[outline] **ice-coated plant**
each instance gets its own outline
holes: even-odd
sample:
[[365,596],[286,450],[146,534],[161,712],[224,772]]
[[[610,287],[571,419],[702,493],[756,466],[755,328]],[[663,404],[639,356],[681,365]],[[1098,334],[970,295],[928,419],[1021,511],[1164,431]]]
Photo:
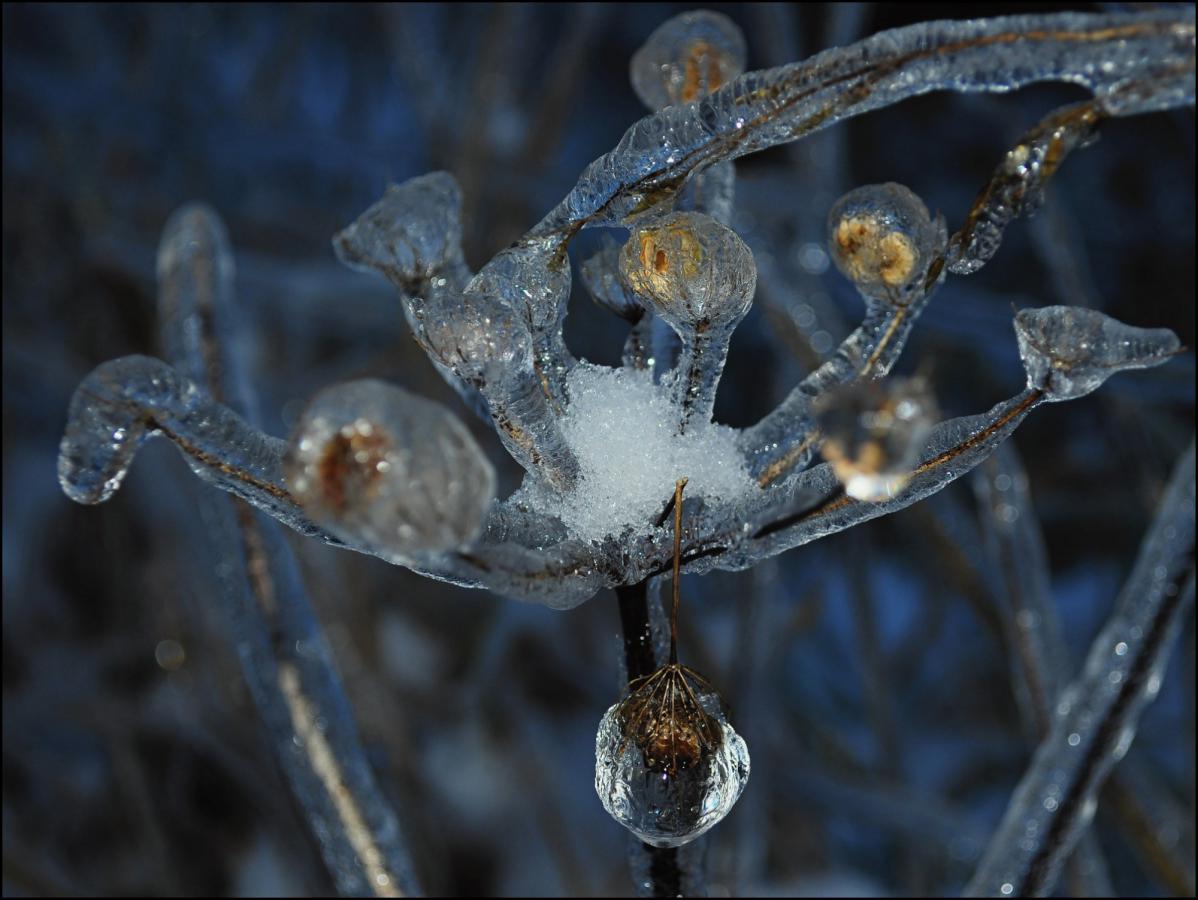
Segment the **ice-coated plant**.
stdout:
[[[265,434],[254,425],[252,393],[228,347],[235,324],[231,249],[213,211],[187,206],[168,221],[157,260],[164,360],[131,355],[101,365],[76,390],[59,456],[59,482],[72,500],[97,504],[113,496],[140,446],[152,436],[172,441],[198,476],[237,498],[212,514],[241,568],[225,574],[228,612],[249,636],[240,651],[251,690],[340,890],[349,893],[415,891],[397,818],[378,793],[285,543],[270,518],[306,535],[446,581],[565,611],[615,588],[624,626],[626,691],[598,724],[596,786],[608,811],[636,835],[632,862],[640,890],[668,894],[701,889],[700,855],[678,848],[718,823],[745,787],[749,755],[711,683],[678,662],[676,629],[667,647],[648,636],[661,613],[649,600],[649,582],[672,570],[676,621],[679,574],[746,569],[788,550],[915,504],[987,462],[1034,408],[1089,395],[1115,373],[1163,364],[1183,349],[1172,331],[1131,327],[1093,310],[1064,306],[1023,309],[1013,319],[1026,382],[986,412],[937,422],[937,405],[923,379],[888,379],[921,312],[937,292],[988,263],[1011,222],[1034,211],[1053,172],[1107,120],[1194,105],[1194,8],[1182,6],[1126,13],[1037,15],[928,23],[896,29],[778,68],[744,73],[744,39],[728,18],[690,12],[661,25],[631,62],[633,89],[651,111],[583,172],[572,190],[520,239],[471,273],[462,250],[461,190],[443,171],[387,187],[382,198],[333,239],[344,264],[383,275],[395,287],[416,344],[525,472],[521,488],[501,499],[484,453],[452,411],[371,378],[328,388],[313,398],[288,441]],[[739,431],[713,422],[713,408],[732,333],[753,303],[759,268],[732,224],[736,159],[930,91],[1007,92],[1043,80],[1080,84],[1092,97],[1048,115],[1006,153],[971,208],[933,216],[911,189],[892,183],[858,187],[828,208],[827,254],[865,301],[865,319],[771,413]],[[968,889],[977,895],[1051,893],[1061,864],[1081,844],[1102,778],[1130,743],[1193,595],[1194,468],[1192,448],[1181,462],[1115,616],[1097,639],[1079,678],[1028,681],[1040,747]],[[595,226],[620,234],[579,264],[582,282],[597,302],[630,323],[622,368],[606,368],[572,356],[562,334],[572,283],[571,241]],[[1028,665],[1051,662],[1054,650],[1043,646]]]

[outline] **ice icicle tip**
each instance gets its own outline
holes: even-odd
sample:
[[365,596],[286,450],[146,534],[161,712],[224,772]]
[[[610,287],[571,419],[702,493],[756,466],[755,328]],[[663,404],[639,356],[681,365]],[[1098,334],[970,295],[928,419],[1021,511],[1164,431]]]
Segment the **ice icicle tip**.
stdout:
[[1075,399],[1096,390],[1106,379],[1119,371],[1152,367],[1162,364],[1183,349],[1178,338],[1170,329],[1133,327],[1095,310],[1080,307],[1051,306],[1038,309],[1024,309],[1016,315],[1014,324],[1020,353],[1028,378],[1028,387],[1042,391],[1046,400],[1051,402]]
[[745,71],[746,47],[742,31],[727,16],[707,9],[682,13],[668,20],[656,29],[631,59],[630,77],[635,94],[653,112],[670,105],[691,103],[713,92]]
[[367,379],[333,386],[316,394],[300,417],[287,449],[284,472],[289,489],[308,515],[343,540],[402,555],[445,552],[469,544],[478,536],[495,493],[495,471],[463,424],[444,407],[378,380]]

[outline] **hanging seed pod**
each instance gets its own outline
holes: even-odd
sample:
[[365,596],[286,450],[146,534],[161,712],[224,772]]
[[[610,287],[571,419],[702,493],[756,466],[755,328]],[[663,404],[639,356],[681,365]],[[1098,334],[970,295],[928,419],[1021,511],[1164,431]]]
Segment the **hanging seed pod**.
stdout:
[[494,470],[462,423],[444,407],[378,380],[362,380],[329,387],[316,395],[303,413],[290,440],[285,462],[285,476],[289,489],[311,518],[348,542],[389,550],[401,555],[444,552],[469,543],[478,535],[494,494]]
[[817,423],[823,438],[821,453],[832,466],[847,495],[855,499],[872,502],[888,499],[906,485],[937,417],[936,406],[924,379],[918,378],[882,381],[863,381],[844,386],[822,397],[816,407]]
[[928,278],[933,264],[942,259],[947,238],[943,218],[932,219],[920,198],[903,185],[887,183],[860,187],[847,193],[833,205],[828,218],[829,245],[835,266],[856,286],[867,302],[882,301],[903,307],[923,295],[929,287]]
[[756,269],[751,251],[732,229],[699,212],[677,212],[635,228],[620,255],[620,269],[628,285],[680,336],[683,347],[674,376],[674,399],[680,410],[679,432],[684,432],[690,420],[709,421],[731,334],[751,306],[756,285]]
[[631,681],[627,698],[607,709],[596,735],[596,791],[609,814],[644,842],[659,847],[675,847],[691,842],[725,817],[743,791],[751,771],[747,747],[728,722],[722,699],[708,681],[696,672],[678,662],[677,649],[682,495],[685,478],[676,485],[674,504],[674,579],[669,662],[648,676]]
[[739,28],[726,16],[706,9],[677,15],[658,27],[632,58],[630,68],[631,81],[638,98],[650,109],[655,111],[669,105],[692,102],[716,90],[744,72],[746,54],[744,37]]

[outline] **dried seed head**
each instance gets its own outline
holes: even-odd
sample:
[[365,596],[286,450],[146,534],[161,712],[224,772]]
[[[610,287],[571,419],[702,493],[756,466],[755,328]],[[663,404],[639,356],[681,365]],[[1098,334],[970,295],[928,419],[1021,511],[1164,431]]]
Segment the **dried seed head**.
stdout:
[[626,281],[639,296],[652,305],[656,313],[678,331],[734,326],[747,312],[752,301],[756,283],[756,269],[751,252],[735,232],[706,215],[695,212],[676,212],[634,229],[620,256],[620,269]]
[[855,284],[864,297],[901,305],[923,292],[930,265],[943,251],[946,238],[942,220],[933,221],[921,200],[906,187],[893,183],[860,187],[844,195],[833,207],[829,216],[829,242],[832,258],[841,272]]
[[690,103],[711,93],[743,73],[745,66],[745,41],[739,28],[726,16],[706,9],[675,16],[658,27],[632,58],[630,69],[632,85],[639,99],[652,111],[671,105]]
[[872,502],[888,499],[906,485],[936,419],[936,406],[924,379],[918,378],[859,382],[845,386],[822,397],[815,410],[823,440],[821,451],[851,498]]
[[708,755],[717,749],[722,739],[719,722],[702,707],[698,699],[699,694],[714,692],[709,683],[694,671],[677,663],[671,663],[633,684],[631,694],[617,706],[617,714],[625,739],[632,742],[641,752],[649,770],[673,776],[684,770],[698,766]]
[[290,440],[285,462],[285,477],[292,494],[312,519],[343,539],[400,554],[444,552],[470,542],[477,536],[494,494],[494,471],[466,428],[450,412],[439,405],[381,381],[363,380],[334,386],[317,393],[304,412]]

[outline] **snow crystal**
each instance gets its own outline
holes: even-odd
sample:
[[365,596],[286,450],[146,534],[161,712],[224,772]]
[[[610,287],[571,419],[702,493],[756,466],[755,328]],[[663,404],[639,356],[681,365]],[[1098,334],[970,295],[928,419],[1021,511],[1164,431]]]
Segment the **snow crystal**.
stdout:
[[688,477],[687,497],[702,496],[709,502],[731,501],[757,489],[737,448],[735,429],[710,423],[693,423],[685,434],[677,435],[677,414],[665,385],[655,385],[649,372],[609,368],[581,362],[571,371],[568,381],[569,406],[560,423],[566,441],[579,461],[579,478],[574,490],[560,496],[536,485],[525,489],[523,499],[533,506],[558,516],[575,537],[592,540],[619,533],[628,526],[641,532],[660,515],[671,498],[677,478]]

